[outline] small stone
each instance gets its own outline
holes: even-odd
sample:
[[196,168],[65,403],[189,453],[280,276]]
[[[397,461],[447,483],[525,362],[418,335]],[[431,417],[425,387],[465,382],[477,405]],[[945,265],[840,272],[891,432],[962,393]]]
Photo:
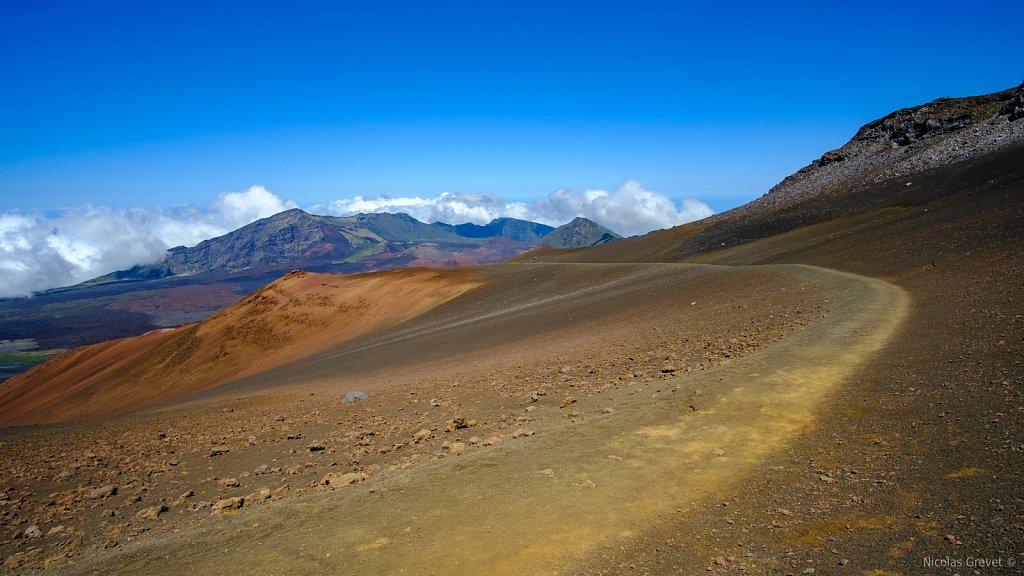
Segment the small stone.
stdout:
[[141,510],[136,514],[135,518],[140,520],[155,519],[168,510],[168,507],[162,504],[158,504]]
[[530,405],[532,406],[527,406],[525,409],[525,411],[529,413],[534,411],[536,410],[536,406],[534,406]]
[[229,448],[222,446],[218,446],[210,449],[209,456],[214,457],[222,455],[231,451]]
[[264,475],[269,473],[269,466],[265,464],[262,464],[255,469],[254,474],[257,475]]
[[252,493],[246,496],[244,500],[252,502],[257,502],[271,499],[272,493],[270,489],[266,488],[263,488],[258,491]]
[[364,401],[369,399],[367,393],[360,391],[351,391],[346,394],[342,400],[342,404],[346,404],[358,401]]
[[117,485],[110,484],[93,489],[89,494],[89,499],[95,499],[106,498],[117,494]]
[[529,398],[531,402],[537,402],[539,399],[539,395],[537,391],[532,391]]
[[815,568],[811,567],[807,567],[809,568],[805,568],[802,572],[804,574],[814,574],[815,572]]
[[464,429],[470,426],[476,422],[467,419],[463,417],[457,417],[448,421],[446,427],[446,431],[453,432],[460,429]]
[[231,478],[227,478],[219,480],[219,486],[222,488],[228,488],[239,487],[240,483],[237,479]]
[[724,450],[720,448],[716,448],[712,452],[714,456],[718,457],[722,457],[726,454]]
[[306,446],[310,452],[315,452],[324,451],[327,447],[322,443],[316,442]]
[[848,564],[849,564],[849,559],[844,558],[839,560],[839,565],[844,566]]
[[65,470],[58,474],[57,479],[58,480],[65,480],[70,479],[73,475],[73,473],[69,471]]
[[328,473],[320,482],[320,486],[341,487],[352,485],[362,481],[362,476],[357,473],[350,472],[344,474]]
[[427,429],[421,429],[413,435],[413,439],[414,443],[422,443],[428,441],[432,436],[432,432]]
[[560,404],[560,408],[564,408],[568,406],[577,402],[577,398],[571,395],[569,395],[564,398]]
[[465,444],[461,442],[445,442],[442,447],[442,449],[453,455],[460,455],[465,453],[467,448]]
[[39,527],[35,525],[32,525],[25,529],[22,533],[23,538],[32,539],[41,538],[43,535]]
[[233,497],[216,501],[213,506],[215,512],[222,512],[240,509],[244,504],[244,497]]
[[468,445],[473,445],[480,444],[482,440],[477,436],[471,436],[467,441]]
[[512,438],[518,438],[535,435],[534,431],[526,429],[518,429],[512,434]]
[[555,473],[552,468],[545,468],[547,469],[540,470],[539,469],[538,474],[544,475],[548,477],[554,477]]
[[192,490],[187,490],[181,494],[175,502],[175,505],[182,505],[188,499],[194,496],[195,492]]
[[272,421],[279,422],[284,421],[285,417],[282,415],[275,415],[272,417]]

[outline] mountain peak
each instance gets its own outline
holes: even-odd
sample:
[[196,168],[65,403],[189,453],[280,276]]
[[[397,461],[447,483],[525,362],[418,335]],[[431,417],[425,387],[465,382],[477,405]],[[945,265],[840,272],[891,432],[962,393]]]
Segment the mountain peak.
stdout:
[[538,244],[558,248],[574,248],[590,246],[607,243],[623,237],[609,229],[586,218],[576,217],[572,221],[557,228],[542,238]]

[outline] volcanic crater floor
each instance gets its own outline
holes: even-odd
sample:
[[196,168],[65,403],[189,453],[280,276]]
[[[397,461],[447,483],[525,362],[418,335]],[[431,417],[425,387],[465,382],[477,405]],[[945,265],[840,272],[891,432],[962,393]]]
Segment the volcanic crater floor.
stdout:
[[[398,325],[356,338],[332,349],[188,398],[152,412],[98,421],[0,429],[0,457],[12,463],[0,489],[0,554],[8,571],[50,570],[66,574],[207,573],[552,574],[630,571],[615,560],[654,537],[667,548],[689,546],[666,535],[670,531],[708,533],[701,510],[722,502],[801,437],[817,429],[823,406],[866,365],[899,327],[910,305],[905,291],[883,281],[809,266],[787,265],[733,267],[679,264],[517,264],[483,269],[481,287]],[[768,556],[720,559],[703,554],[675,554],[673,570],[782,569]],[[367,399],[342,403],[347,392],[365,392]],[[31,525],[40,535],[24,536]]]

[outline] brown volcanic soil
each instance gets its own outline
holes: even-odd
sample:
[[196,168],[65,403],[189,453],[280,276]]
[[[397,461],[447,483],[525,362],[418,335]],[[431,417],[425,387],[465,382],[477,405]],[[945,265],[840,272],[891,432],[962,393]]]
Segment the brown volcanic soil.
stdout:
[[0,424],[50,423],[73,419],[80,420],[132,412],[171,401],[252,373],[263,371],[330,347],[369,331],[399,323],[479,285],[471,273],[418,270],[404,270],[346,276],[293,272],[201,323],[76,349],[29,372],[9,379],[0,390]]
[[[379,483],[401,482],[408,471],[433,477],[432,466],[483,457],[512,458],[544,437],[546,461],[572,446],[574,431],[621,421],[629,428],[644,420],[648,404],[669,409],[681,400],[700,409],[719,391],[683,391],[681,374],[707,373],[816,323],[843,291],[832,276],[803,268],[738,269],[671,265],[514,265],[480,271],[487,285],[392,329],[366,335],[292,366],[245,379],[204,399],[170,411],[94,423],[3,429],[0,450],[9,467],[2,518],[8,527],[2,547],[11,564],[63,566],[86,557],[99,560],[98,570],[150,571],[104,555],[161,543],[172,531],[189,525],[212,534],[254,514],[269,513],[272,518],[244,522],[269,526],[273,517],[316,504],[348,506],[347,491],[313,486],[328,473],[358,472],[368,479],[358,487],[363,495]],[[211,516],[209,502],[233,495],[250,496],[239,517]],[[33,524],[56,533],[37,539],[14,537]],[[338,400],[352,388],[368,392],[369,401],[343,404]],[[91,489],[115,483],[119,493],[108,498],[88,498]],[[446,432],[448,422],[459,416],[476,422],[464,429]],[[432,506],[431,496],[413,491],[415,506]],[[517,464],[531,477],[537,472],[532,458]],[[154,506],[170,508],[153,519],[144,517]],[[220,487],[223,477],[239,480],[240,487]],[[432,438],[416,443],[414,434],[429,429]],[[196,564],[190,570],[203,573],[213,568]],[[267,487],[270,501],[254,492]],[[310,444],[322,444],[325,450],[310,452]],[[286,375],[303,384],[288,387]],[[265,463],[270,474],[253,473]]]

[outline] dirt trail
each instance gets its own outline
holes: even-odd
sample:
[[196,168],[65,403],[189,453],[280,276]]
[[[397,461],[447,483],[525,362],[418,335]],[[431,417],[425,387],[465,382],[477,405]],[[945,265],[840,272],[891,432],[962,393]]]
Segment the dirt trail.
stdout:
[[832,284],[842,296],[830,315],[772,346],[696,375],[644,385],[612,412],[577,426],[567,426],[462,457],[444,459],[410,469],[406,474],[377,477],[354,487],[308,497],[107,555],[68,568],[69,572],[128,574],[233,573],[293,574],[553,574],[569,571],[589,553],[672,518],[685,517],[694,504],[716,498],[766,458],[813,425],[819,406],[885,344],[906,314],[909,302],[903,290],[878,280],[806,266],[784,266],[796,276]]

